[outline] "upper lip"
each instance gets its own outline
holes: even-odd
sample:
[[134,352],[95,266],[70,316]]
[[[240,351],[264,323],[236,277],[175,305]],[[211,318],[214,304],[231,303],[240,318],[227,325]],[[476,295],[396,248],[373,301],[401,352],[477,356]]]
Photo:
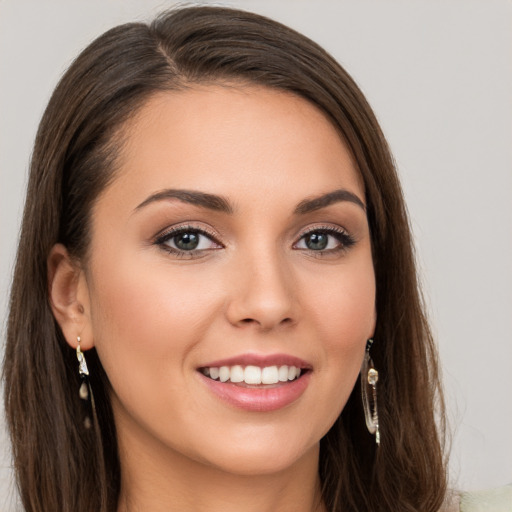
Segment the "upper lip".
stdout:
[[249,365],[262,367],[277,366],[284,366],[282,365],[293,366],[303,369],[312,369],[312,365],[302,359],[295,356],[280,353],[272,354],[261,354],[247,353],[206,363],[201,365],[199,368],[205,368],[240,365],[241,366],[249,366]]

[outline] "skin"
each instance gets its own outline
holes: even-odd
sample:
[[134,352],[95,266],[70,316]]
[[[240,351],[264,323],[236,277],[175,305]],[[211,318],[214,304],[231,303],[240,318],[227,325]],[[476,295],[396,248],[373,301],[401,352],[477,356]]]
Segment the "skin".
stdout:
[[[92,240],[86,268],[74,265],[63,246],[55,246],[49,259],[51,297],[54,313],[70,346],[75,347],[80,334],[82,351],[95,346],[112,385],[112,402],[119,441],[122,476],[120,511],[208,510],[213,511],[322,511],[317,472],[320,440],[340,414],[358,377],[367,339],[372,337],[375,324],[375,283],[368,226],[364,206],[343,198],[314,211],[295,213],[300,203],[343,188],[364,203],[364,188],[349,151],[330,122],[317,108],[294,95],[258,87],[213,85],[154,96],[124,129],[126,137],[117,177],[99,197],[92,212]],[[207,362],[245,354],[289,354],[305,360],[311,367],[307,388],[297,401],[271,412],[246,411],[223,402],[209,390],[197,369]],[[165,189],[196,191],[223,196],[233,209],[232,213],[216,211],[174,198],[147,199]],[[176,238],[157,244],[160,235],[178,225],[207,231],[198,250],[179,255],[171,250]],[[305,231],[322,228],[340,230],[344,236],[328,234],[327,250],[311,249]]]

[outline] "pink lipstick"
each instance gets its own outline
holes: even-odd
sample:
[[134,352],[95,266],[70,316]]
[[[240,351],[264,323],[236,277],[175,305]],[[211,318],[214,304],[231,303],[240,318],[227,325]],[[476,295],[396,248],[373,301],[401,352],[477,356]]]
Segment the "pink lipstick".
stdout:
[[245,354],[233,357],[210,362],[198,368],[198,372],[205,385],[219,398],[230,405],[240,409],[256,412],[265,412],[277,410],[293,403],[303,394],[309,383],[312,370],[312,366],[302,359],[284,354],[261,355],[257,354]]

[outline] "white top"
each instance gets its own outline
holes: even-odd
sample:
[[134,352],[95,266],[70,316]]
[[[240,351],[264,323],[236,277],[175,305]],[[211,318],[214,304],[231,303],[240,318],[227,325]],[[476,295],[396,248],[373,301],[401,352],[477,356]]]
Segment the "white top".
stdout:
[[512,512],[512,484],[506,486],[486,491],[473,492],[469,493],[462,493],[460,497],[460,512]]

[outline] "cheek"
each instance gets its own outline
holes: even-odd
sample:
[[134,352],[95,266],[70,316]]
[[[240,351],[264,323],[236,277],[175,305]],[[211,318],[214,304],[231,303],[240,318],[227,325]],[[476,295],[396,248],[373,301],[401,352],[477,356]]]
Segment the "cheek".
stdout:
[[330,349],[336,352],[351,352],[360,345],[361,339],[365,341],[373,335],[376,317],[375,308],[375,297],[376,293],[374,272],[371,258],[354,258],[354,263],[317,277],[316,287],[309,287],[312,291],[309,295],[309,299],[305,306],[315,323],[320,335],[329,345]]
[[165,263],[145,262],[143,258],[118,257],[110,259],[99,253],[97,261],[101,261],[101,265],[92,266],[92,326],[95,345],[103,365],[114,388],[120,390],[127,385],[126,377],[136,371],[141,384],[162,385],[169,377],[169,365],[175,375],[183,372],[187,363],[187,355],[201,339],[211,317],[216,309],[215,300],[202,275],[192,272],[175,271]]
[[323,398],[319,405],[323,410],[327,419],[326,430],[330,427],[342,410],[352,391],[359,374],[364,354],[367,339],[373,336],[376,316],[375,311],[375,280],[371,258],[354,265],[348,266],[345,271],[333,273],[317,284],[316,292],[311,294],[306,307],[312,322],[311,331],[316,333],[318,339],[322,346],[321,370],[325,384]]
[[[98,260],[101,264],[93,268],[93,295],[92,299],[97,327],[105,327],[112,328],[129,337],[144,343],[149,348],[153,348],[175,336],[171,328],[185,328],[191,324],[196,324],[204,307],[210,300],[208,294],[203,292],[208,289],[207,283],[202,282],[202,290],[199,286],[203,277],[194,272],[175,271],[163,261],[156,263],[148,258],[116,258],[113,262],[99,255]],[[166,340],[160,340],[152,338],[141,338],[135,335],[137,331],[148,332],[153,330],[156,332],[167,331]]]

